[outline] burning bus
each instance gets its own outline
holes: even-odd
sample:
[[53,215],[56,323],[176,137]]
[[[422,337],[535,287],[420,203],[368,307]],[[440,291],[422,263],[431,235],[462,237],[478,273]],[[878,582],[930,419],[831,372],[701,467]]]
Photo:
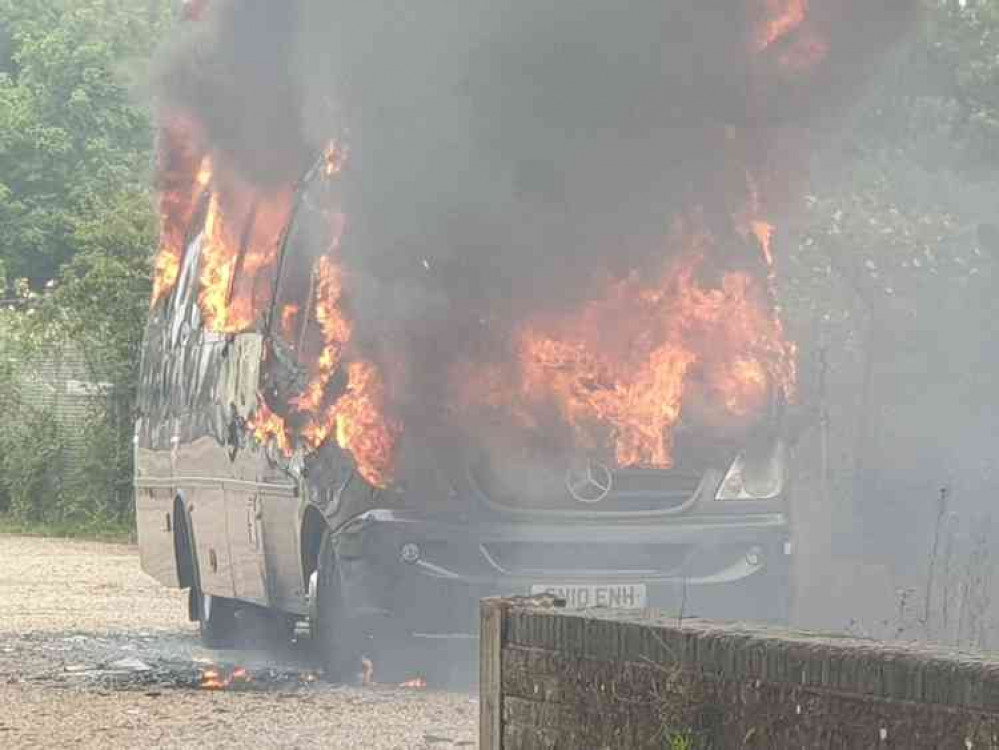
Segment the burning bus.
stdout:
[[[732,0],[723,18],[700,2],[643,2],[613,13],[594,1],[526,12],[514,3],[478,2],[422,8],[400,23],[395,10],[348,2],[202,2],[161,76],[159,181],[162,228],[142,368],[136,442],[137,521],[143,568],[163,583],[190,591],[189,611],[209,643],[224,643],[241,608],[270,612],[282,623],[305,622],[331,671],[351,669],[371,634],[424,638],[475,637],[478,598],[498,594],[555,592],[571,606],[664,607],[702,616],[780,620],[787,617],[791,556],[789,411],[796,397],[796,350],[785,331],[775,293],[774,212],[789,183],[789,158],[801,150],[812,88],[832,100],[845,70],[861,66],[867,45],[882,44],[887,10],[848,0],[811,12],[805,0]],[[859,16],[875,16],[838,56],[835,44]]]

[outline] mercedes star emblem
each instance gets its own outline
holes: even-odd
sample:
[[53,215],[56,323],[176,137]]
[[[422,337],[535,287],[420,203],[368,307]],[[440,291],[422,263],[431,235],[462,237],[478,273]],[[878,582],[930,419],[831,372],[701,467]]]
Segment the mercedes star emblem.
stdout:
[[611,491],[613,484],[613,473],[610,468],[601,463],[589,460],[583,469],[569,467],[566,476],[566,486],[569,493],[576,501],[586,504],[595,504],[606,498]]

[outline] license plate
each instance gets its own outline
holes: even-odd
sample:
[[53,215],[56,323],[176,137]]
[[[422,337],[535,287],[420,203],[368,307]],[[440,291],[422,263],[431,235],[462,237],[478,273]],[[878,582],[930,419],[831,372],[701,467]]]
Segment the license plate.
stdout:
[[531,591],[532,595],[536,595],[549,593],[565,600],[567,609],[582,609],[590,607],[607,607],[627,609],[643,609],[647,607],[647,594],[646,585],[642,584],[569,585],[539,585],[532,586]]

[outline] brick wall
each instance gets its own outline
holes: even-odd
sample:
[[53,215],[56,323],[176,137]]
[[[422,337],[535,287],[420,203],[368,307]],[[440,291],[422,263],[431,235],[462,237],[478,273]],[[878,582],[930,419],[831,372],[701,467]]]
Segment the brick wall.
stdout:
[[611,611],[570,612],[552,607],[552,602],[492,599],[483,601],[480,666],[481,750],[658,748],[730,748],[878,750],[982,750],[999,748],[999,661],[937,648],[897,645],[754,626],[717,623]]

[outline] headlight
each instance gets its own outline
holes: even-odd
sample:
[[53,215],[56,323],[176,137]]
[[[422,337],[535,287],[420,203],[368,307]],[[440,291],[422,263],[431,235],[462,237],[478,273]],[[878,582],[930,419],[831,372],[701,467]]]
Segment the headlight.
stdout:
[[716,500],[728,501],[733,500],[768,500],[778,497],[783,490],[785,479],[785,449],[782,443],[777,443],[765,457],[748,459],[744,451],[737,457],[722,481],[716,495]]

